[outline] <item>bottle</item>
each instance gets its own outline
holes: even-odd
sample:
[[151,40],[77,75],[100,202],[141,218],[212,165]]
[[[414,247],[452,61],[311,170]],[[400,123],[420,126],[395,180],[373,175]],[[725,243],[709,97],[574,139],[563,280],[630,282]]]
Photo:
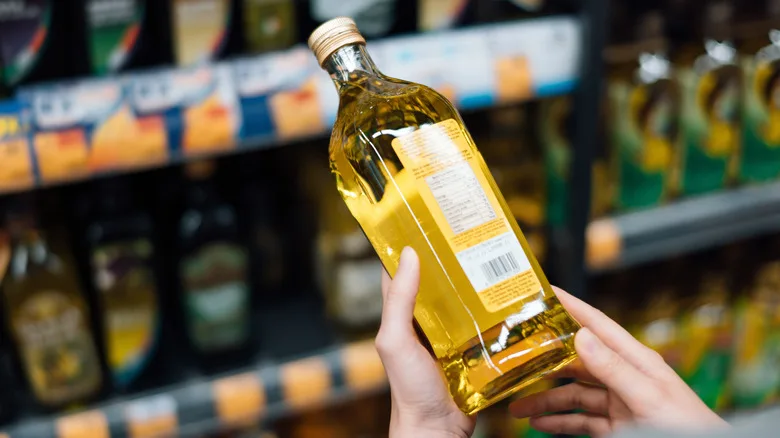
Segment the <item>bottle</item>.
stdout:
[[741,64],[743,79],[743,96],[741,108],[742,136],[739,179],[744,182],[761,182],[780,178],[780,100],[776,96],[780,95],[780,17],[780,0],[767,0],[763,8],[749,9],[742,14],[747,16],[746,23],[740,26],[743,32],[739,37],[739,50],[742,55]]
[[710,0],[705,4],[701,28],[690,30],[689,22],[685,24],[688,34],[693,34],[696,44],[678,44],[678,53],[673,58],[678,67],[676,76],[681,89],[680,130],[677,163],[679,177],[675,183],[675,190],[685,195],[694,195],[722,189],[732,180],[738,168],[739,148],[739,106],[742,90],[742,79],[736,49],[733,42],[732,19],[732,4],[726,0]]
[[295,0],[243,0],[244,34],[245,45],[248,51],[256,53],[288,48],[297,42],[296,13]]
[[[572,157],[571,131],[569,127],[572,113],[571,99],[567,96],[542,100],[538,119],[539,135],[543,151],[547,193],[547,215],[548,225],[554,229],[565,227],[568,215],[569,197],[569,186]],[[594,186],[594,192],[598,189]]]
[[9,269],[3,283],[3,293],[7,320],[21,361],[34,395],[38,402],[48,407],[58,407],[82,401],[93,396],[100,390],[102,382],[101,367],[90,325],[89,309],[78,280],[73,258],[68,251],[61,236],[52,232],[50,237],[38,230],[28,212],[14,212],[8,222],[13,250]]
[[702,264],[707,267],[703,272],[696,294],[691,298],[682,315],[680,323],[680,338],[686,346],[682,351],[679,374],[710,409],[721,410],[726,406],[728,391],[726,384],[731,363],[733,324],[730,302],[731,295],[728,265],[707,259]]
[[103,346],[115,388],[122,391],[136,385],[148,369],[155,356],[160,332],[161,319],[154,259],[154,246],[152,240],[152,221],[148,215],[135,209],[132,200],[132,191],[124,181],[108,180],[101,182],[93,197],[97,205],[94,214],[95,220],[86,230],[92,280],[102,315]]
[[233,24],[234,9],[232,0],[172,0],[171,12],[172,18],[174,51],[176,63],[181,66],[186,66],[208,62],[217,59],[231,51],[235,32]]
[[92,73],[99,75],[119,73],[134,68],[147,67],[170,62],[171,55],[169,29],[166,16],[167,8],[165,2],[150,2],[146,0],[83,0],[84,24]]
[[0,63],[3,67],[2,81],[8,88],[14,88],[22,84],[55,79],[83,73],[84,58],[75,49],[71,35],[78,30],[67,27],[74,21],[73,12],[66,2],[50,0],[2,0],[0,5]]
[[465,413],[475,413],[575,359],[573,337],[579,326],[558,301],[456,110],[442,95],[428,87],[388,77],[379,72],[365,48],[365,41],[350,18],[337,18],[323,25],[310,36],[309,43],[321,66],[331,75],[341,99],[330,145],[330,165],[341,195],[390,274],[395,275],[403,247],[412,247],[419,255],[422,275],[415,317],[442,369],[455,402]]
[[611,178],[615,183],[614,204],[618,210],[630,210],[655,206],[667,200],[674,176],[672,172],[676,138],[676,124],[679,105],[678,92],[673,77],[672,67],[666,54],[666,41],[664,37],[664,21],[659,11],[651,10],[640,14],[635,45],[613,46],[607,53],[608,62],[612,63],[608,91],[609,135],[611,147]]
[[179,222],[180,259],[178,269],[182,292],[182,300],[186,330],[193,346],[198,353],[208,356],[227,351],[239,351],[246,346],[250,336],[249,319],[248,257],[246,249],[240,244],[235,208],[223,200],[210,180],[215,170],[215,164],[210,161],[199,161],[188,164],[185,169],[190,185],[187,195],[185,208]]

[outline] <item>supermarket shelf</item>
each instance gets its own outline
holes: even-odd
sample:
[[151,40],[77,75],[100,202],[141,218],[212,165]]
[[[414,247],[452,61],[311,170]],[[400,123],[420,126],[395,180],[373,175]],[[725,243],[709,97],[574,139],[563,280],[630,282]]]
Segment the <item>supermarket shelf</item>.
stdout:
[[[111,78],[99,78],[36,86],[19,90],[14,99],[0,103],[0,193],[17,192],[39,187],[164,166],[195,158],[278,146],[304,139],[327,136],[337,114],[338,96],[328,77],[305,46],[284,51],[189,68],[149,70]],[[569,93],[577,84],[583,37],[580,23],[576,17],[560,16],[385,39],[368,43],[372,56],[386,74],[429,85],[446,95],[463,111]]]
[[261,365],[256,368],[218,378],[193,381],[136,398],[118,401],[91,410],[48,418],[31,419],[15,424],[0,434],[4,438],[115,438],[120,437],[147,438],[163,436],[193,436],[236,426],[249,425],[283,416],[296,411],[308,409],[339,400],[352,398],[382,390],[387,386],[384,369],[371,341],[364,341],[324,351],[320,354],[285,363]]
[[590,224],[587,231],[587,255],[588,267],[591,272],[602,272],[667,258],[679,254],[689,253],[780,230],[780,183],[776,182],[764,185],[745,187],[677,202],[666,206],[595,221]]

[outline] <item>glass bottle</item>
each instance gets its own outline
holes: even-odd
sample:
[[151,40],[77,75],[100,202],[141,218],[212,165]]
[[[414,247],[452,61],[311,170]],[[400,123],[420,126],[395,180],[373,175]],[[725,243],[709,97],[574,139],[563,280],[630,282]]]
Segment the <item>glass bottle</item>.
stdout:
[[102,382],[101,369],[93,336],[89,326],[89,309],[78,281],[73,259],[63,245],[61,240],[49,240],[34,226],[31,218],[23,214],[9,220],[13,252],[8,272],[3,283],[3,293],[8,322],[24,369],[35,397],[41,404],[52,407],[61,406],[80,401],[95,395],[99,391]]
[[434,352],[457,405],[466,413],[474,413],[575,360],[574,335],[579,326],[558,301],[456,109],[441,94],[423,85],[387,77],[377,69],[365,47],[365,41],[352,19],[338,18],[325,23],[310,36],[309,43],[321,66],[331,75],[341,99],[330,145],[330,166],[340,194],[366,234],[389,274],[395,275],[403,247],[412,247],[420,258],[422,277],[414,317]]
[[190,184],[186,200],[187,204],[179,223],[180,252],[179,275],[183,292],[182,298],[185,309],[185,325],[191,341],[198,352],[204,355],[211,355],[225,351],[238,352],[246,347],[250,337],[249,318],[248,254],[245,247],[240,244],[236,212],[233,206],[222,199],[210,179],[215,170],[213,161],[202,161],[188,164],[186,171]]

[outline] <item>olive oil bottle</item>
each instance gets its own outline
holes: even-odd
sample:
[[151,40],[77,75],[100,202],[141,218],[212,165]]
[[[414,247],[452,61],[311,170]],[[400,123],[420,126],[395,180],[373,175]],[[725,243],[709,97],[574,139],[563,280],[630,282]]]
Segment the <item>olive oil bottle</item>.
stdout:
[[466,413],[475,413],[574,360],[574,335],[580,326],[559,303],[455,107],[430,87],[384,76],[376,67],[365,47],[365,41],[350,18],[338,18],[325,23],[312,34],[308,42],[322,67],[331,75],[340,96],[340,105],[330,144],[330,164],[340,194],[366,234],[389,274],[395,275],[403,247],[412,247],[420,257],[422,276],[414,317],[435,354],[457,405]]
[[89,309],[78,280],[73,260],[59,235],[55,236],[45,235],[36,227],[28,212],[14,213],[14,217],[10,218],[8,226],[12,241],[12,252],[10,266],[3,283],[3,294],[8,323],[33,393],[38,402],[49,407],[57,407],[81,401],[95,395],[100,390],[102,382],[101,367],[94,339],[89,326]]

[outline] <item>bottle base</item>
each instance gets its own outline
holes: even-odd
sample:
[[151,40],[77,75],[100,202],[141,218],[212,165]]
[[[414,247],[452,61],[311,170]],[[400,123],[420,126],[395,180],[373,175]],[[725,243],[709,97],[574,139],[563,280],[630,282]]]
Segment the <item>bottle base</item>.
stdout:
[[577,356],[574,347],[574,335],[580,327],[566,312],[557,299],[544,300],[546,310],[512,327],[502,324],[488,330],[452,354],[439,360],[455,402],[464,413],[471,415],[514,394],[548,375],[561,369],[575,360]]

